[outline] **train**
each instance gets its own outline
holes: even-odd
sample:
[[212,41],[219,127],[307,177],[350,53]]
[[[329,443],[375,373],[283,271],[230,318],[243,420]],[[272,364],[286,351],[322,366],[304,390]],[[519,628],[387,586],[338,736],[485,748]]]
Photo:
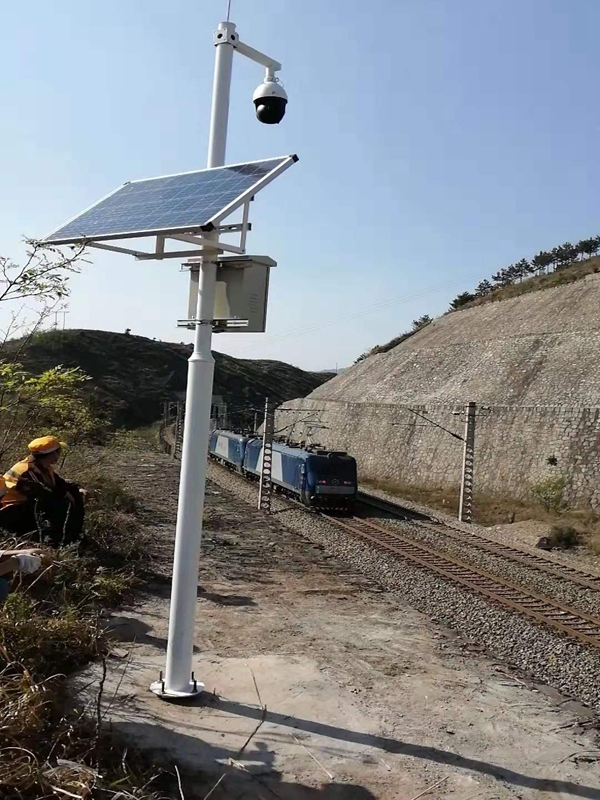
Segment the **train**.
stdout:
[[[344,451],[330,451],[317,448],[311,449],[288,443],[273,441],[271,477],[275,490],[292,497],[308,507],[335,510],[350,510],[355,501],[358,487],[356,460]],[[240,434],[225,430],[215,430],[211,433],[209,445],[209,457],[249,479],[259,479],[262,465],[262,437]]]

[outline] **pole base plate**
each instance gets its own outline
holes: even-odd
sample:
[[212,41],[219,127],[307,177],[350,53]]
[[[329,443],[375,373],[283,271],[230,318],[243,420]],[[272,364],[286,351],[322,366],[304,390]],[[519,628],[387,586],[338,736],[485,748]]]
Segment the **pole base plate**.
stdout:
[[189,682],[188,689],[177,691],[167,689],[164,680],[159,680],[153,682],[150,686],[150,690],[159,697],[166,700],[172,700],[190,698],[199,695],[204,689],[204,684],[195,680]]

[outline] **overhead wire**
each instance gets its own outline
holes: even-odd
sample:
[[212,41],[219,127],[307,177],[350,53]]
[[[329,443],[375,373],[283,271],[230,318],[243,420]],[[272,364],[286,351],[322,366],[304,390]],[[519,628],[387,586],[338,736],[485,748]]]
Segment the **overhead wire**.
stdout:
[[[381,301],[364,310],[355,312],[329,321],[317,322],[307,326],[298,326],[287,331],[267,337],[259,343],[264,346],[282,343],[285,339],[308,335],[342,323],[370,315],[377,312],[384,311],[395,306],[410,302],[424,296],[460,285],[464,285],[465,280],[464,276],[459,280],[447,281],[410,295],[405,295],[399,299],[395,298]],[[244,345],[236,350],[236,355],[247,350],[254,348],[258,342],[253,342]]]

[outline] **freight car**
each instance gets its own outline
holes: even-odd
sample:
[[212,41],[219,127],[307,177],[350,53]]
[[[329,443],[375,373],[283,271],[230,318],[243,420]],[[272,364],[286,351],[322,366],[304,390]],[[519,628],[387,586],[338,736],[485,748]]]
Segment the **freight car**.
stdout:
[[[344,452],[317,449],[312,450],[274,442],[271,475],[272,482],[278,491],[293,496],[307,506],[342,509],[348,509],[356,499],[357,485],[356,459]],[[226,431],[217,430],[212,433],[209,448],[209,456],[249,478],[259,478],[262,464],[262,438],[250,437]]]

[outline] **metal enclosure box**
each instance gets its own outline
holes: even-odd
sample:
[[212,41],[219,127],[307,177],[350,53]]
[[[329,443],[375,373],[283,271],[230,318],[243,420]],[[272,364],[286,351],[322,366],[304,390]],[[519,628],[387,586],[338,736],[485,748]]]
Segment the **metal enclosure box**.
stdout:
[[[264,332],[266,327],[266,314],[270,269],[278,264],[268,256],[230,255],[220,255],[217,259],[217,270],[215,288],[215,301],[212,319],[214,332]],[[194,328],[198,296],[199,274],[198,260],[183,263],[182,268],[190,271],[190,290],[188,304],[188,319],[178,321],[178,327]]]
[[239,332],[264,332],[266,328],[266,316],[270,270],[272,266],[276,266],[276,262],[266,256],[221,256],[218,260],[215,294],[214,320],[216,331]]

